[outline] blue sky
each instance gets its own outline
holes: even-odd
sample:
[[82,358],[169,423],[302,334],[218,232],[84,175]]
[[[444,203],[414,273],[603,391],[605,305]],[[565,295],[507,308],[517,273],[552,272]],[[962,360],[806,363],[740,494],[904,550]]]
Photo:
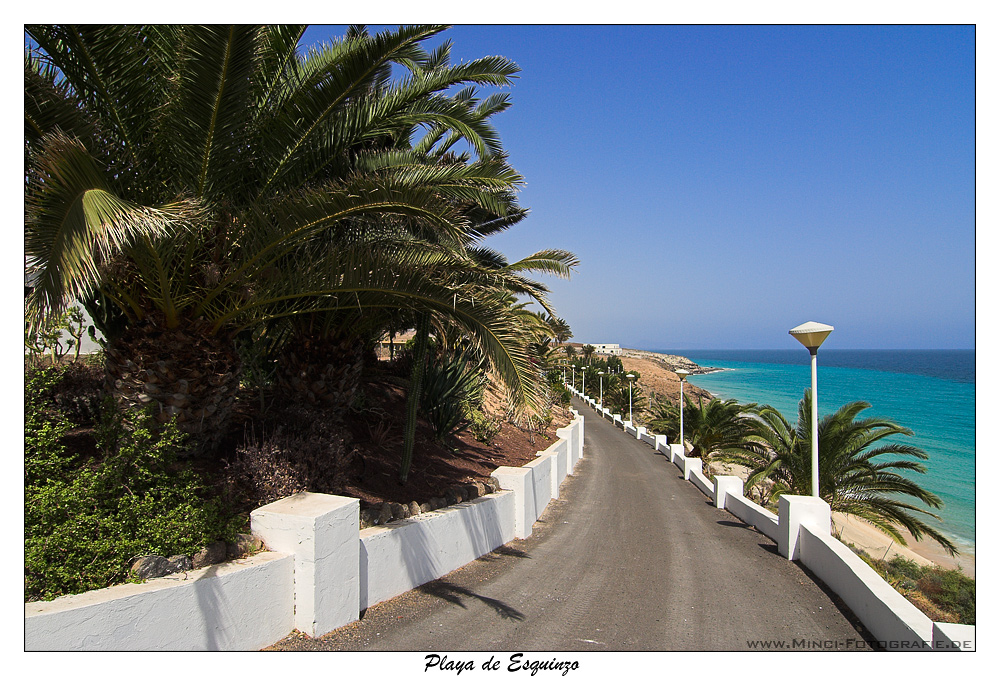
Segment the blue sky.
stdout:
[[[639,348],[784,348],[797,346],[786,330],[810,319],[837,327],[826,345],[832,348],[968,348],[975,344],[975,35],[973,27],[775,26],[455,26],[440,36],[453,41],[453,62],[498,54],[516,61],[522,70],[512,89],[513,107],[493,119],[514,166],[527,180],[519,200],[532,210],[528,220],[488,242],[513,260],[543,248],[569,249],[582,263],[571,281],[549,280],[554,304],[582,342],[615,342]],[[343,27],[310,27],[304,43],[342,34]]]
[[[582,262],[570,281],[546,278],[555,308],[573,327],[574,340],[650,349],[795,348],[786,330],[810,319],[835,326],[827,348],[970,348],[975,346],[976,236],[976,28],[969,26],[867,26],[457,25],[428,43],[429,47],[450,38],[455,63],[498,53],[515,61],[523,69],[510,91],[514,106],[493,118],[513,165],[527,180],[519,201],[532,212],[524,222],[486,242],[513,260],[547,247],[571,250]],[[304,44],[343,35],[345,26],[311,26]]]

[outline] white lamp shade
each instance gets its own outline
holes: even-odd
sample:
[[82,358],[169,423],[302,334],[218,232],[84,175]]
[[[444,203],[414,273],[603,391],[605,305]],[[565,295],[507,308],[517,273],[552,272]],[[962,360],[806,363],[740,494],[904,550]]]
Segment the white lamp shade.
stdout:
[[810,321],[800,325],[790,330],[789,333],[799,341],[804,346],[808,348],[818,348],[835,328],[828,325]]
[[679,369],[675,371],[675,373],[681,380],[685,380],[688,375],[690,375],[690,372],[684,369]]

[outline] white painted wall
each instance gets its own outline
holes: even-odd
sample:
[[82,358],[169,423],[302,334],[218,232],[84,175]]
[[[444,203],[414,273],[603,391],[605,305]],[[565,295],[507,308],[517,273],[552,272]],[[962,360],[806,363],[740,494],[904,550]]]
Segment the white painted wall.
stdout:
[[359,566],[357,542],[359,525],[359,499],[308,492],[301,492],[261,507],[251,512],[251,529],[272,550],[294,555],[295,628],[310,636],[320,636],[358,618],[357,608],[359,591],[358,574]]
[[932,649],[937,650],[952,650],[975,651],[975,625],[966,625],[950,623],[941,623],[935,622],[933,628],[933,642]]
[[799,532],[799,560],[825,582],[851,609],[878,640],[886,642],[887,649],[910,650],[920,649],[925,644],[929,648],[933,639],[933,622],[894,589],[845,545],[831,536],[828,527],[825,532],[805,522]]
[[360,585],[359,608],[364,609],[442,576],[490,552],[515,538],[515,501],[513,492],[502,491],[396,522],[364,529],[360,533]]
[[778,516],[758,505],[742,495],[726,495],[725,509],[744,522],[756,528],[766,536],[777,542],[780,536],[780,530]]
[[550,501],[559,496],[553,493],[553,476],[555,469],[552,456],[546,454],[524,465],[524,467],[531,470],[532,494],[534,500],[533,511],[535,521],[540,517]]
[[64,597],[51,601],[25,604],[25,649],[52,651],[103,650],[132,651],[256,650],[280,640],[294,628],[293,603],[293,556],[274,552],[264,552],[252,557],[147,581],[141,584],[126,584]]
[[[715,491],[712,482],[701,472],[699,467],[697,471],[691,471],[689,481],[697,487],[710,499],[714,500],[715,496]],[[688,460],[697,460],[700,464],[701,460],[697,458],[692,458]]]

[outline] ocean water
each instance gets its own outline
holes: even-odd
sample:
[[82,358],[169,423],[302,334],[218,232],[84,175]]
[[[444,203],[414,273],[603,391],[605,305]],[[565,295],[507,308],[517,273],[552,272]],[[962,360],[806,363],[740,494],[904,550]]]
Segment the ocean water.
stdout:
[[[820,349],[818,356],[819,416],[827,415],[850,401],[863,400],[873,405],[858,417],[885,416],[914,431],[914,436],[895,435],[888,440],[913,445],[928,453],[926,474],[908,472],[909,477],[942,499],[944,506],[935,512],[944,520],[920,517],[953,539],[961,549],[975,552],[975,350],[852,350]],[[689,377],[689,382],[723,398],[770,405],[779,410],[793,425],[797,419],[798,402],[812,383],[808,350],[655,350],[667,354],[681,354],[702,366],[722,368],[726,371]]]

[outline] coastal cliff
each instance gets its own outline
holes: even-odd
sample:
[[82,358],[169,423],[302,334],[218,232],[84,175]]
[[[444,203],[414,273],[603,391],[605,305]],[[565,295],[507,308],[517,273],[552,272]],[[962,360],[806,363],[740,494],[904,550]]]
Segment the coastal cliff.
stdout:
[[[623,349],[620,357],[625,368],[639,373],[639,384],[648,397],[656,401],[668,400],[676,404],[680,398],[680,380],[674,370],[684,369],[695,375],[715,372],[721,369],[703,367],[682,356],[664,354],[632,349]],[[688,380],[684,388],[686,397],[690,402],[707,401],[714,398],[710,392],[694,385]]]

